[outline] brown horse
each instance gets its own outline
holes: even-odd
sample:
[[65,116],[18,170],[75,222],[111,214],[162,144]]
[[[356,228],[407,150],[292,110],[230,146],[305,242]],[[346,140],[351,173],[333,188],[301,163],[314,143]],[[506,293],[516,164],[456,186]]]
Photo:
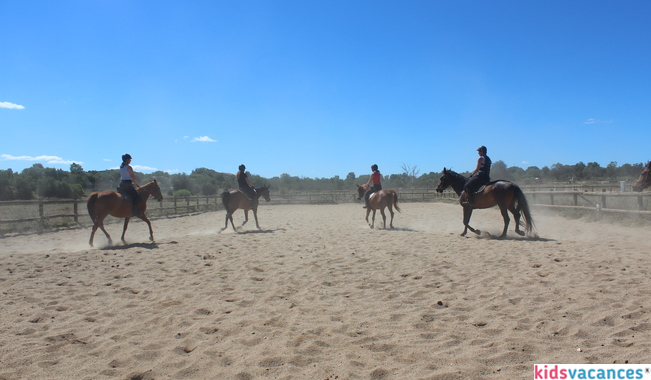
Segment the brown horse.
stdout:
[[244,210],[245,216],[245,220],[241,226],[242,226],[248,222],[248,211],[251,210],[253,211],[257,229],[261,229],[258,223],[257,212],[260,197],[263,197],[268,203],[270,200],[270,195],[269,190],[270,186],[269,185],[257,188],[255,188],[256,194],[254,201],[250,200],[241,190],[230,190],[232,191],[225,190],[222,194],[222,199],[226,212],[226,216],[225,227],[220,230],[220,232],[224,231],[227,228],[229,219],[233,227],[234,231],[237,231],[234,225],[232,215],[238,208]]
[[[393,228],[392,222],[394,217],[393,206],[399,212],[401,212],[397,204],[398,200],[398,193],[394,190],[381,190],[372,194],[369,200],[369,206],[366,210],[366,220],[370,227],[374,229],[374,222],[377,208],[379,209],[383,218],[383,225],[386,230],[386,216],[384,210],[387,206],[391,215],[390,224],[390,228]],[[361,200],[366,192],[369,188],[369,186],[365,184],[361,185],[356,185],[358,188],[358,200]],[[368,223],[368,219],[371,209],[373,212],[372,223]]]
[[464,203],[467,197],[464,191],[464,186],[468,179],[461,175],[453,171],[444,169],[443,174],[437,187],[436,191],[440,193],[446,188],[451,187],[460,196],[459,200],[463,208],[463,223],[465,228],[461,236],[465,236],[469,228],[473,232],[479,235],[481,231],[472,228],[469,224],[473,209],[481,209],[488,208],[498,205],[504,220],[504,227],[500,238],[505,238],[510,219],[507,212],[510,211],[515,219],[515,232],[522,236],[526,233],[520,230],[520,218],[523,217],[524,221],[525,230],[528,235],[535,234],[533,221],[527,201],[521,189],[515,184],[511,182],[503,180],[494,181],[489,183],[474,196],[474,205],[470,206]]
[[640,192],[645,189],[651,186],[651,160],[650,163],[649,161],[639,177],[636,183],[632,186],[632,190],[636,192]]
[[[110,245],[112,245],[112,239],[104,227],[103,222],[105,218],[109,215],[120,218],[125,218],[121,239],[126,245],[125,234],[129,221],[132,216],[133,203],[124,199],[122,195],[113,191],[92,192],[87,202],[87,208],[91,218],[94,223],[90,237],[89,243],[92,247],[95,233],[98,227],[104,232]],[[150,241],[154,242],[152,226],[145,214],[147,199],[151,196],[160,202],[163,198],[160,188],[156,180],[136,189],[141,199],[138,203],[138,209],[142,215],[137,217],[148,223],[150,234]]]

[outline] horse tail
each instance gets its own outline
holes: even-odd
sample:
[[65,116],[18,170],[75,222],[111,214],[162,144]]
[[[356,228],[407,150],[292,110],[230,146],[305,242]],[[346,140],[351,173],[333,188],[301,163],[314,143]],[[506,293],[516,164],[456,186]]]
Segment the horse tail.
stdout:
[[535,228],[533,218],[531,214],[530,208],[523,192],[519,186],[513,184],[515,194],[517,201],[517,205],[516,207],[520,212],[523,217],[524,221],[525,230],[529,236],[534,232]]
[[398,206],[398,195],[396,192],[392,192],[392,202],[395,209],[399,212],[401,212],[400,208]]
[[87,202],[87,207],[89,215],[94,224],[98,218],[96,210],[96,205],[95,205],[98,198],[98,193],[94,192],[90,196]]
[[229,210],[228,206],[230,201],[230,193],[228,189],[226,189],[222,192],[221,196],[223,205],[225,210],[228,212]]

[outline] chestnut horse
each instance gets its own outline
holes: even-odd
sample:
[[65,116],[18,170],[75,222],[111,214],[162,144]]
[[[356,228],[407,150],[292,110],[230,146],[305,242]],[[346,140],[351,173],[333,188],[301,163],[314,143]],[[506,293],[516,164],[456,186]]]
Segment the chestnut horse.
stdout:
[[468,179],[461,175],[453,171],[444,169],[443,174],[437,187],[436,191],[440,193],[446,188],[451,187],[460,196],[459,200],[463,208],[463,223],[465,228],[461,236],[465,236],[469,228],[473,232],[479,235],[481,231],[472,228],[469,224],[473,209],[481,209],[488,208],[498,205],[504,220],[504,226],[503,231],[499,238],[505,238],[510,219],[508,215],[508,210],[512,213],[515,219],[515,232],[522,236],[526,233],[520,230],[520,218],[523,217],[524,221],[525,230],[527,234],[535,234],[533,221],[529,206],[525,196],[519,186],[509,181],[501,180],[490,182],[481,190],[474,195],[474,205],[463,204],[467,197],[464,191],[464,187]]
[[636,192],[640,192],[645,189],[651,186],[651,174],[650,176],[651,168],[651,161],[649,162],[648,162],[635,184],[632,186],[632,190]]
[[257,229],[261,229],[258,223],[257,213],[257,209],[259,202],[259,198],[262,197],[268,202],[270,201],[269,185],[261,187],[255,189],[257,194],[252,202],[241,190],[230,190],[232,191],[225,190],[222,194],[222,201],[226,211],[226,216],[225,227],[220,230],[220,232],[224,231],[227,228],[229,219],[233,227],[234,231],[237,231],[234,225],[232,215],[238,208],[244,210],[245,216],[245,220],[241,226],[242,226],[248,222],[248,211],[251,210],[253,211]]
[[[383,225],[386,230],[386,216],[384,210],[387,206],[391,215],[390,224],[390,228],[393,228],[392,222],[394,217],[393,206],[399,212],[401,212],[397,204],[398,200],[398,193],[394,190],[381,190],[372,194],[369,200],[369,206],[366,210],[366,220],[370,227],[374,229],[374,223],[376,211],[379,208],[383,219]],[[369,188],[369,186],[365,184],[361,185],[356,185],[358,188],[358,200],[361,200],[366,192]],[[371,209],[373,212],[372,223],[368,223],[368,219]]]
[[[104,232],[108,240],[109,245],[112,245],[112,239],[104,227],[103,222],[105,218],[109,215],[120,218],[125,218],[121,240],[126,244],[124,237],[129,221],[132,216],[133,207],[133,203],[124,199],[122,195],[113,191],[92,192],[87,202],[87,208],[93,223],[92,231],[90,237],[89,243],[92,247],[95,233],[98,227]],[[151,224],[149,220],[145,215],[146,205],[147,199],[151,196],[160,202],[163,198],[160,188],[156,180],[136,189],[141,199],[138,203],[138,209],[142,215],[138,217],[147,223],[150,233],[149,239],[153,242],[153,232]]]

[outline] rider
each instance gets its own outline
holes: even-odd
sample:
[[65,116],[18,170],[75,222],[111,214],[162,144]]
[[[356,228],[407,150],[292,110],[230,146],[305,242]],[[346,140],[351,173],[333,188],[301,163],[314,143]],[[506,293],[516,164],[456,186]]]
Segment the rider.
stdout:
[[121,177],[121,181],[119,186],[121,190],[132,198],[133,202],[133,216],[140,216],[142,215],[138,208],[139,199],[139,195],[136,189],[139,185],[136,178],[133,170],[130,165],[132,158],[129,153],[122,156],[122,163],[119,170]]
[[486,154],[488,149],[484,146],[480,146],[477,150],[479,155],[476,168],[471,174],[469,179],[465,186],[465,190],[467,197],[463,205],[474,206],[474,193],[482,186],[490,182],[490,170],[492,162],[490,158]]
[[237,180],[239,188],[247,197],[249,200],[254,201],[255,199],[256,191],[245,172],[246,168],[244,164],[239,166],[239,170],[237,173]]
[[371,167],[373,173],[371,175],[367,183],[370,189],[366,191],[364,195],[365,202],[365,206],[362,208],[366,208],[370,207],[370,196],[375,192],[382,190],[381,181],[381,175],[377,164],[373,164]]

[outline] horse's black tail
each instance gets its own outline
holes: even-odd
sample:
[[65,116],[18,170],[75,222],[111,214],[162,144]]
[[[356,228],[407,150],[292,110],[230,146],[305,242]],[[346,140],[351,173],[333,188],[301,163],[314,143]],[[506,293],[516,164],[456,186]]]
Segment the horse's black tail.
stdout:
[[520,187],[514,184],[513,185],[517,201],[517,205],[516,207],[520,212],[523,217],[525,230],[528,235],[536,236],[534,222],[528,203],[524,194]]
[[395,192],[393,192],[392,195],[392,201],[393,205],[398,212],[401,212],[400,208],[398,206],[398,194]]
[[230,199],[230,193],[228,189],[225,189],[221,195],[223,205],[225,210],[228,211],[228,206]]
[[90,217],[93,222],[93,224],[95,223],[98,217],[97,216],[95,204],[99,195],[96,192],[91,194],[87,202],[87,209]]

